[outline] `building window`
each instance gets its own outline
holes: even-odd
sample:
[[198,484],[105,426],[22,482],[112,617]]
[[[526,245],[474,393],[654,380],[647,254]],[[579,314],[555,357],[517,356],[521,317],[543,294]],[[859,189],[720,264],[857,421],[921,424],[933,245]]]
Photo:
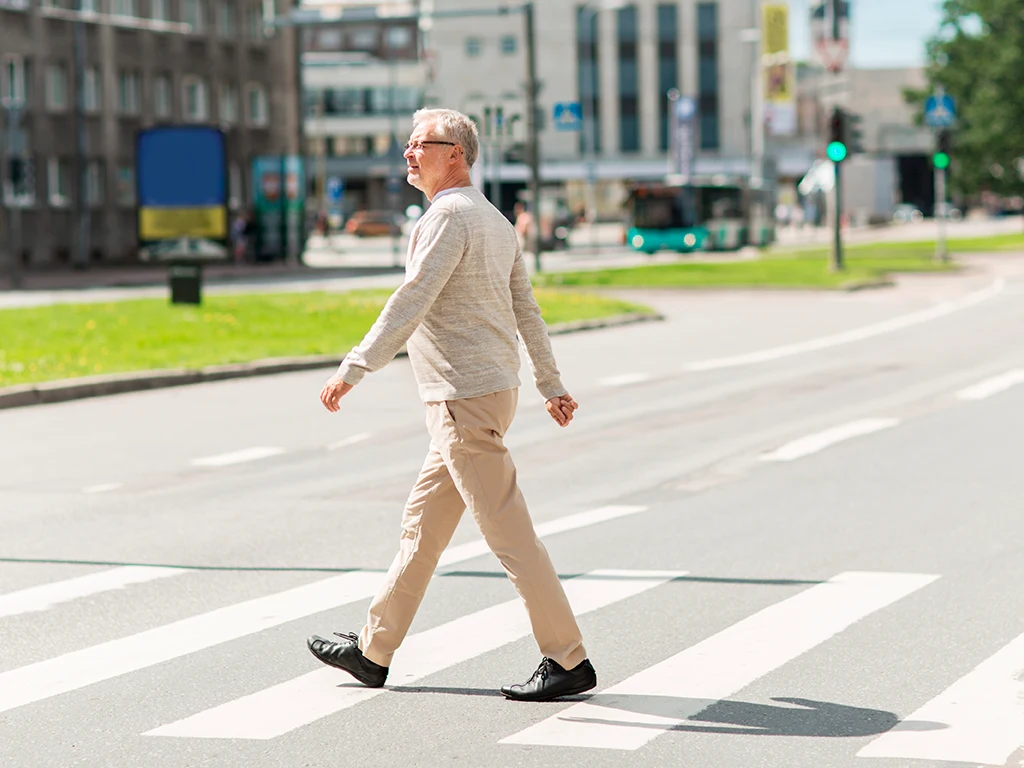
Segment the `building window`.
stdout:
[[578,92],[584,115],[584,123],[580,138],[581,153],[599,153],[601,149],[601,127],[599,117],[601,108],[600,87],[598,32],[597,13],[591,8],[579,7],[577,11],[577,54]]
[[26,63],[21,56],[10,55],[3,58],[3,67],[0,73],[0,102],[4,106],[23,106],[27,100],[27,88]]
[[221,88],[220,99],[220,120],[224,123],[230,125],[237,124],[239,115],[238,96],[238,90],[236,86],[232,84],[226,84]]
[[150,0],[151,19],[165,22],[171,20],[168,11],[168,0]]
[[235,15],[236,11],[235,5],[232,0],[220,0],[217,7],[217,30],[218,34],[221,38],[228,39],[234,38],[236,33]]
[[518,39],[513,35],[506,35],[501,38],[500,50],[503,55],[513,55],[517,53],[518,49]]
[[80,0],[77,4],[78,10],[87,13],[95,13],[98,11],[97,6],[97,0]]
[[377,29],[373,27],[356,27],[351,34],[351,43],[353,48],[357,50],[371,52],[376,50],[379,45],[379,34]]
[[640,135],[638,105],[639,84],[638,79],[637,52],[638,33],[637,26],[637,11],[635,6],[628,6],[617,11],[618,41],[619,108],[620,120],[620,152],[638,152],[640,148]]
[[171,80],[168,75],[158,75],[154,78],[153,89],[153,108],[154,116],[161,119],[166,119],[172,117],[172,93]]
[[698,19],[698,58],[699,70],[698,74],[699,90],[698,106],[700,118],[700,149],[715,150],[720,146],[719,132],[718,33],[718,7],[716,3],[705,2],[697,5]]
[[70,204],[71,190],[71,169],[70,164],[67,160],[56,158],[49,158],[47,164],[47,183],[48,199],[51,206],[58,207],[65,207]]
[[2,181],[4,201],[9,205],[17,204],[21,207],[31,207],[35,204],[36,188],[35,163],[31,156],[21,156],[17,157],[9,157],[7,162],[9,163],[6,173],[0,175]]
[[670,139],[669,124],[671,112],[668,92],[678,87],[678,25],[677,6],[673,4],[659,4],[657,10],[659,121],[659,146],[661,151],[668,152],[670,148]]
[[191,26],[191,33],[195,35],[199,35],[204,33],[206,29],[205,18],[205,5],[203,0],[183,0],[183,21]]
[[472,36],[466,38],[465,47],[466,56],[470,58],[475,58],[480,56],[482,52],[482,40],[478,37]]
[[102,83],[101,74],[98,68],[94,67],[89,67],[84,71],[83,82],[84,86],[83,95],[83,109],[89,113],[95,113],[102,110]]
[[118,81],[118,112],[123,115],[137,115],[141,112],[140,81],[140,76],[137,71],[127,70],[120,73]]
[[130,17],[134,17],[137,15],[136,8],[136,0],[112,0],[112,14],[116,16]]
[[54,111],[65,110],[68,105],[68,67],[64,64],[51,64],[46,68],[45,99],[47,109]]
[[184,115],[188,121],[198,122],[207,120],[209,115],[206,84],[201,78],[195,77],[185,78],[183,85]]
[[248,88],[248,119],[251,126],[263,127],[269,125],[269,112],[267,100],[267,95],[265,89],[259,85],[250,85]]
[[85,200],[87,205],[95,207],[103,205],[104,197],[104,192],[103,165],[102,161],[96,160],[89,160],[86,165],[85,188]]
[[259,9],[255,6],[251,6],[246,9],[246,29],[248,38],[253,41],[259,41],[264,39],[264,32],[261,13]]
[[403,49],[409,47],[412,42],[412,32],[410,28],[405,26],[393,26],[388,29],[386,36],[388,47],[391,49]]
[[123,163],[118,166],[117,173],[117,204],[123,207],[133,207],[136,203],[136,195],[135,172],[134,166],[129,163]]

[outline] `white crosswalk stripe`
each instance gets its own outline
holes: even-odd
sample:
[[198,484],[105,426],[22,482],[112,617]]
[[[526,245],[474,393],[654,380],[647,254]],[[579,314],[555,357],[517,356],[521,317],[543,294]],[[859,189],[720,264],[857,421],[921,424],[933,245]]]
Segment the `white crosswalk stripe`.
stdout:
[[[339,672],[327,667],[177,722],[150,731],[147,735],[245,739],[271,739],[380,695],[385,689],[338,687]],[[407,638],[389,671],[389,684],[395,685],[409,684],[429,675],[498,648],[530,634],[530,625],[521,601],[517,599],[469,615]],[[644,592],[686,574],[682,572],[596,571],[565,581],[566,594],[577,615],[582,615]]]
[[860,757],[880,757],[946,761],[1002,766],[1008,765],[1011,754],[1024,745],[1024,635],[1021,635],[887,733],[876,739],[858,753]]
[[[765,609],[710,638],[603,691],[591,698],[501,741],[507,744],[584,747],[635,751],[668,730],[837,634],[858,620],[935,581],[936,575],[850,572],[842,574]],[[658,712],[641,711],[631,702],[659,700]]]

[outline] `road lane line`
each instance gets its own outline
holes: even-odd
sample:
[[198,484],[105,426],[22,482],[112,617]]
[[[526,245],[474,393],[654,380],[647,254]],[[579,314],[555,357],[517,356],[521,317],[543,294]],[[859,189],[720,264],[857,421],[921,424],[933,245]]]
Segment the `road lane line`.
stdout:
[[700,372],[761,363],[834,347],[875,337],[934,320],[971,307],[995,297],[1006,289],[1006,281],[1001,278],[988,287],[952,301],[941,303],[930,308],[841,333],[800,342],[766,349],[750,353],[711,359],[688,364],[684,369],[689,372]]
[[1002,766],[1008,765],[1011,754],[1024,744],[1024,635],[1021,635],[885,734],[872,741],[858,753],[858,757],[899,758]]
[[960,391],[956,395],[959,400],[972,401],[982,400],[1007,390],[1019,384],[1024,383],[1024,369],[1016,369],[1001,375],[985,380]]
[[790,461],[810,455],[842,441],[869,434],[893,427],[899,424],[899,419],[881,417],[858,420],[795,440],[769,452],[762,454],[759,458],[763,461]]
[[123,487],[123,483],[119,482],[115,483],[100,484],[87,487],[82,489],[82,493],[93,494],[102,493],[117,490]]
[[332,451],[336,450],[363,442],[371,438],[373,433],[360,433],[332,443],[328,445],[328,450]]
[[601,379],[597,382],[599,386],[614,387],[623,386],[645,382],[651,380],[651,375],[644,373],[631,373]]
[[634,751],[669,730],[831,638],[864,617],[891,604],[939,578],[927,574],[846,572],[763,610],[684,651],[518,733],[501,740],[504,744],[583,747]]
[[219,467],[233,465],[275,456],[285,453],[285,449],[278,447],[254,447],[229,453],[192,460],[191,464],[196,466],[213,467]]
[[28,613],[40,612],[62,603],[126,587],[190,572],[190,569],[134,566],[124,566],[52,583],[44,584],[0,596],[0,617],[8,617]]
[[[347,675],[331,668],[321,669],[150,731],[143,735],[200,738],[268,740],[280,736],[373,698],[386,690],[338,684],[351,682]],[[531,628],[521,600],[516,599],[471,614],[407,638],[390,668],[388,682],[390,687],[406,685],[530,635]],[[684,575],[685,571],[660,572],[638,571],[596,571],[563,582],[576,616],[582,615],[632,597]]]
[[[232,605],[156,628],[6,672],[0,673],[0,713],[183,656],[317,613],[373,597],[386,577],[383,572],[355,571],[282,592]],[[645,507],[611,506],[572,515],[536,526],[537,535],[544,536],[575,530],[642,511]],[[450,548],[441,559],[441,566],[450,566],[490,552],[480,540]]]

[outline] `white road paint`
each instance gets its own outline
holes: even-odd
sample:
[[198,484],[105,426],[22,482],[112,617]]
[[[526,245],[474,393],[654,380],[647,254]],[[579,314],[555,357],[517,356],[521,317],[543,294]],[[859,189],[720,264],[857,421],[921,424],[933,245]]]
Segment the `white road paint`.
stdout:
[[189,569],[134,566],[125,566],[81,576],[57,582],[40,585],[0,596],[0,618],[42,611],[62,603],[123,588],[130,585],[143,583],[187,573]]
[[691,372],[708,371],[767,362],[810,352],[818,351],[872,338],[941,318],[984,302],[1002,293],[1006,287],[1006,281],[1001,278],[988,287],[955,300],[941,303],[930,308],[841,333],[749,353],[711,359],[688,364],[684,370]]
[[[350,682],[347,676],[332,668],[324,668],[150,731],[146,735],[199,738],[267,740],[277,737],[378,696],[386,690],[338,684]],[[521,600],[517,599],[470,614],[408,638],[390,668],[388,682],[390,686],[409,685],[427,676],[501,647],[529,635],[532,630]],[[577,615],[582,615],[645,592],[687,572],[596,571],[564,582],[566,593]]]
[[372,437],[372,433],[360,433],[332,443],[328,445],[328,450],[332,451],[347,447],[366,441]]
[[601,379],[597,382],[599,386],[612,387],[626,386],[633,384],[642,383],[651,380],[651,375],[644,373],[630,373]]
[[1024,369],[1015,369],[1004,374],[987,379],[960,391],[956,395],[959,400],[970,401],[982,400],[1005,391],[1024,382]]
[[[355,571],[271,595],[232,605],[119,639],[76,651],[0,674],[0,713],[174,659],[323,611],[373,597],[383,582],[385,573]],[[643,511],[644,507],[605,507],[554,520],[536,527],[538,535],[544,536],[570,531]],[[482,541],[450,548],[442,558],[442,565],[453,565],[489,551]]]
[[760,456],[761,461],[790,461],[813,454],[840,442],[890,428],[899,424],[899,420],[892,418],[870,418],[852,422],[795,440]]
[[271,457],[285,453],[285,449],[278,447],[254,447],[229,453],[193,460],[191,465],[207,467],[220,467],[239,464]]
[[1002,766],[1008,766],[1011,755],[1024,744],[1024,635],[1021,635],[888,732],[871,742],[857,754],[861,757],[894,758]]
[[507,744],[637,750],[653,739],[829,639],[866,616],[885,607],[933,582],[938,576],[926,574],[846,572],[765,609],[690,648],[516,734],[501,740]]
[[123,487],[123,483],[119,482],[115,483],[100,484],[87,487],[82,489],[82,493],[93,494],[102,493],[117,490]]

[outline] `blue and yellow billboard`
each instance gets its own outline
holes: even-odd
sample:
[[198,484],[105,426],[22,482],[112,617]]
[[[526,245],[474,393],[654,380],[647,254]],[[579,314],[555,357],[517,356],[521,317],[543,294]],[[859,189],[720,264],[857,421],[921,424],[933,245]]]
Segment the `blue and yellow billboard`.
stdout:
[[136,156],[137,174],[139,239],[143,244],[185,238],[198,238],[225,242],[229,239],[226,140],[222,130],[206,126],[163,126],[140,131],[137,137]]

